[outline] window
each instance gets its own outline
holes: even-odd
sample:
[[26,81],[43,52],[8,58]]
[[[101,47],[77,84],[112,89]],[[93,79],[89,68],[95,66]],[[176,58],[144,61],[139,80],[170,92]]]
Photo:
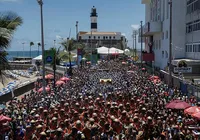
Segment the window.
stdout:
[[167,2],[166,5],[166,9],[167,9],[166,13],[167,15],[166,17],[168,20],[169,16],[169,3],[168,5],[169,0],[165,1]]
[[168,58],[168,53],[169,52],[165,51],[165,58]]
[[115,36],[112,38],[115,39]]
[[106,38],[107,39],[108,39],[107,35]]
[[91,37],[92,36],[89,36],[89,40]]
[[96,36],[94,36],[94,39],[96,39]]
[[168,31],[166,31],[165,38],[166,39],[168,39]]
[[112,39],[111,35],[109,38],[110,39]]
[[104,41],[105,40],[105,36],[103,36]]
[[98,39],[100,39],[100,36],[98,36]]
[[164,58],[164,51],[162,51],[162,58]]

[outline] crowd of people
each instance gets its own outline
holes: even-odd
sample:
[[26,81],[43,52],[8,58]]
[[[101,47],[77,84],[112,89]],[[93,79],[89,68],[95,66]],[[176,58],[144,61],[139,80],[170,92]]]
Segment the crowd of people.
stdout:
[[[175,89],[169,93],[169,88],[165,83],[156,84],[149,80],[149,74],[142,71],[137,66],[124,64],[118,61],[111,60],[109,61],[103,61],[99,64],[91,69],[87,68],[78,69],[78,68],[73,69],[73,75],[67,83],[61,86],[57,86],[55,90],[52,87],[52,82],[48,83],[51,88],[49,93],[43,94],[33,90],[30,94],[24,96],[22,100],[13,99],[1,113],[2,115],[10,117],[12,121],[0,124],[1,129],[0,130],[2,139],[13,140],[137,140],[194,140],[196,139],[192,131],[189,126],[194,125],[199,126],[199,121],[189,115],[185,115],[183,110],[178,110],[166,109],[165,106],[168,102],[177,98],[181,100],[187,100],[186,96],[181,94],[179,90]],[[100,79],[107,79],[105,78],[113,80],[109,82],[100,81]],[[195,101],[192,105],[198,105]]]

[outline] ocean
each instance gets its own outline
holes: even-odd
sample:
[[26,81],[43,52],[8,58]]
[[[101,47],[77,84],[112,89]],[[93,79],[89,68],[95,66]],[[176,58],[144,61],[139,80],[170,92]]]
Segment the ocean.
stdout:
[[[8,60],[13,60],[13,57],[30,57],[30,51],[7,51],[8,54],[7,57]],[[33,58],[38,56],[38,51],[36,50],[31,52],[31,57]],[[43,54],[41,53],[43,52],[39,51],[39,55]]]

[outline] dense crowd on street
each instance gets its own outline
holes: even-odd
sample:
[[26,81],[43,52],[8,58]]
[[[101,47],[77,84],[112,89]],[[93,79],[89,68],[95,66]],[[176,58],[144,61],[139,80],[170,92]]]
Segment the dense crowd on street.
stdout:
[[[180,90],[174,87],[170,89],[167,85],[162,82],[158,84],[153,83],[149,78],[150,76],[147,72],[134,65],[122,64],[122,62],[115,60],[107,61],[103,61],[96,66],[91,68],[73,68],[73,76],[64,84],[59,86],[58,85],[54,91],[52,81],[48,81],[48,86],[50,87],[51,91],[45,94],[37,92],[37,90],[33,90],[30,94],[24,96],[21,101],[20,101],[15,98],[8,103],[6,108],[2,110],[0,114],[12,119],[2,123],[0,122],[0,133],[2,139],[11,140],[157,140],[198,140],[199,138],[194,133],[193,127],[198,128],[200,123],[198,119],[186,114],[183,109],[170,109],[166,108],[166,104],[173,100],[182,100],[193,106],[198,106],[198,104],[195,97],[189,97],[181,93]],[[99,79],[112,79],[108,82],[102,81]]]

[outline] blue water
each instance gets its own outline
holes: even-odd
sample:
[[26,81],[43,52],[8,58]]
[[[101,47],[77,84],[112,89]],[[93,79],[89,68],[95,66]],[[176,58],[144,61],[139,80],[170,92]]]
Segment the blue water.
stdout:
[[[8,52],[7,59],[9,60],[13,60],[13,57],[30,57],[30,51],[6,51]],[[31,54],[32,59],[33,58],[38,56],[38,51],[32,51]],[[39,51],[39,55],[43,54],[41,53],[43,52]]]

